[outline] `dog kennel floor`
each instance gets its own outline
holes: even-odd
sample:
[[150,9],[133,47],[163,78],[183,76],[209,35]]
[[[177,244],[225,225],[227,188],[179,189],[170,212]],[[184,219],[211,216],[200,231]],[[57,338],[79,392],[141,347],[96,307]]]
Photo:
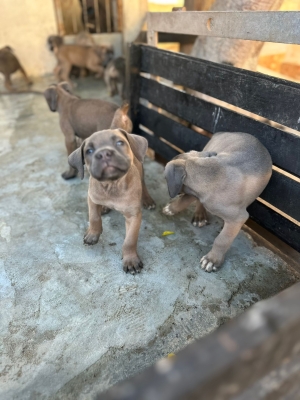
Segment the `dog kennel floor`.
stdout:
[[[245,232],[241,231],[228,254],[222,269],[216,273],[204,273],[199,266],[199,260],[210,248],[221,227],[220,221],[212,217],[211,224],[200,229],[191,226],[192,209],[172,218],[162,215],[162,208],[169,199],[162,165],[149,160],[145,162],[146,183],[158,207],[153,211],[144,210],[138,249],[144,264],[142,274],[132,276],[122,271],[121,250],[125,229],[124,218],[114,210],[103,217],[104,231],[99,243],[92,247],[83,246],[83,236],[88,224],[87,199],[88,178],[64,181],[60,174],[68,167],[63,136],[58,125],[58,114],[50,112],[42,95],[28,94],[0,96],[1,184],[0,229],[0,279],[1,351],[0,396],[2,400],[21,399],[93,399],[95,394],[136,373],[168,354],[177,352],[192,341],[207,334],[257,301],[271,296],[294,283],[297,279],[282,260],[265,248],[257,246]],[[77,90],[82,96],[107,98],[104,83],[89,80],[79,82]],[[43,90],[52,79],[48,78],[35,83],[34,89]],[[163,231],[174,231],[174,235],[162,236]]]

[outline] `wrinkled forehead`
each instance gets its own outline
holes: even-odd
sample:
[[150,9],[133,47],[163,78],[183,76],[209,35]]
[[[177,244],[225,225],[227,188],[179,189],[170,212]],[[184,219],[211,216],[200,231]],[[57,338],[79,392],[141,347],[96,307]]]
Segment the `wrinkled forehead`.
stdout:
[[113,129],[115,130],[105,130],[97,132],[91,135],[86,144],[92,144],[96,147],[102,146],[105,145],[111,145],[115,143],[118,139],[121,139],[127,141],[126,137],[125,136],[122,132],[117,129]]

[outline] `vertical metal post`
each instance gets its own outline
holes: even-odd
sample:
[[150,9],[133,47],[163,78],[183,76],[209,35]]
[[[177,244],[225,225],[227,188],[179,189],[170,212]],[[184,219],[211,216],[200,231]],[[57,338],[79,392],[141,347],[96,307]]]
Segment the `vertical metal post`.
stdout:
[[151,29],[151,13],[148,12],[147,15],[147,43],[152,46],[157,47],[158,43],[158,32],[155,31]]
[[99,33],[101,32],[100,15],[99,14],[99,5],[98,0],[94,0],[94,8],[96,23],[96,32]]
[[89,31],[88,26],[88,19],[87,6],[87,2],[86,0],[82,0],[83,8],[83,15],[85,30],[88,31]]
[[105,0],[106,17],[107,28],[107,32],[110,33],[111,31],[111,13],[110,4],[110,0]]
[[59,35],[64,35],[65,33],[65,29],[64,24],[62,11],[61,2],[60,0],[54,0],[56,18],[57,22],[57,26]]
[[[74,34],[78,33],[77,17],[74,11],[74,7],[72,7],[71,11],[72,17],[72,23],[73,33],[76,33]],[[71,5],[73,6],[73,4]]]

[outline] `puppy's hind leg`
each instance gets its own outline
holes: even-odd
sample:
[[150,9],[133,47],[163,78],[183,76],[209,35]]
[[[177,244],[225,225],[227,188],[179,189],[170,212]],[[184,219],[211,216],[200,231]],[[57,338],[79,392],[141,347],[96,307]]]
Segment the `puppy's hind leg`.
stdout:
[[19,68],[24,77],[24,78],[26,81],[28,85],[32,85],[33,83],[28,77],[23,67],[20,65]]
[[10,77],[10,75],[9,74],[5,74],[5,83],[4,83],[6,88],[9,92],[13,92],[14,91]]
[[197,227],[202,227],[208,224],[208,216],[207,212],[202,203],[198,200],[197,200],[195,212],[191,222],[192,222],[193,225]]
[[182,211],[188,207],[191,203],[197,200],[194,196],[186,194],[180,194],[180,195],[176,197],[173,201],[169,202],[163,209],[163,213],[166,215],[172,216]]
[[94,203],[93,202],[88,195],[89,220],[89,227],[85,234],[83,241],[84,241],[84,244],[91,245],[93,245],[97,243],[102,232],[102,220],[101,218],[102,206]]
[[100,65],[93,62],[88,62],[87,64],[87,68],[91,71],[96,73],[96,78],[103,78],[104,70],[104,68]]
[[156,204],[150,195],[147,189],[144,179],[143,178],[142,185],[142,197],[143,207],[150,210],[153,209],[155,209],[156,205]]
[[[65,137],[65,143],[67,150],[68,157],[73,151],[75,151],[77,148],[77,143],[76,138],[73,132],[69,131],[67,135],[66,134],[64,131]],[[62,178],[66,180],[71,179],[77,176],[77,170],[74,168],[70,166],[68,170],[62,173]]]
[[249,215],[245,209],[234,221],[225,221],[224,226],[222,230],[215,240],[212,248],[210,252],[201,258],[200,262],[201,268],[207,272],[217,271],[223,262],[226,254],[232,243],[238,234],[242,226],[247,220]]

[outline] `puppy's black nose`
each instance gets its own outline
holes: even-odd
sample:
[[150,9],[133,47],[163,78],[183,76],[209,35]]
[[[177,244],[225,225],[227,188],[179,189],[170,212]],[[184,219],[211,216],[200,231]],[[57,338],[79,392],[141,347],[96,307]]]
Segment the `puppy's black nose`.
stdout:
[[107,160],[111,158],[114,152],[114,151],[109,149],[105,149],[100,151],[99,151],[95,154],[96,158],[100,159],[104,159]]

